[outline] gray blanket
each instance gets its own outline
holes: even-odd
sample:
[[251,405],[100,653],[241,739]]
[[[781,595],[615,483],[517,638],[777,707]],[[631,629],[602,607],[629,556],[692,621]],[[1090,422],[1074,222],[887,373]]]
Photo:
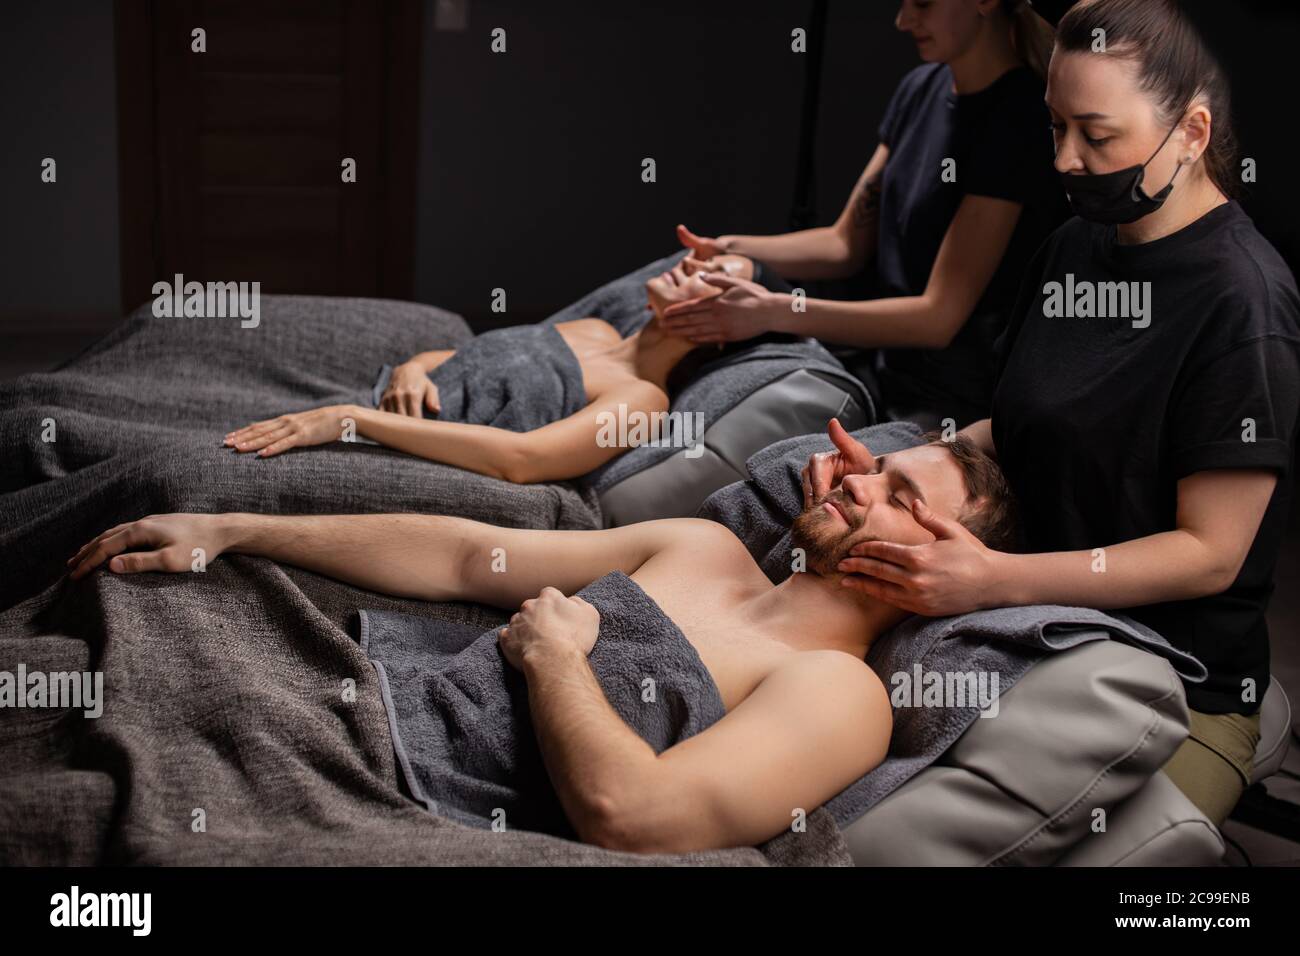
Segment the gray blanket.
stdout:
[[[843,828],[940,757],[980,715],[982,708],[1005,692],[1045,654],[1065,650],[1091,640],[1116,639],[1166,658],[1184,681],[1204,681],[1206,668],[1195,658],[1173,647],[1165,638],[1125,615],[1055,605],[984,610],[945,618],[910,617],[876,641],[866,659],[895,697],[894,726],[887,760],[833,798],[825,807]],[[803,507],[800,472],[811,453],[833,448],[823,435],[800,436],[771,446],[746,462],[752,479],[719,490],[705,502],[699,514],[731,527],[774,583],[791,575],[789,524]],[[918,674],[927,679],[929,675],[983,675],[988,696],[982,700],[945,701],[942,706],[915,706],[920,699],[909,691]],[[920,444],[920,429],[909,423],[887,423],[852,433],[878,455]]]
[[[672,398],[671,411],[700,416],[705,429],[760,387],[802,368],[832,378],[860,396],[860,403],[874,419],[874,410],[868,390],[832,355],[813,338],[794,341],[757,343],[728,350],[719,358],[700,364],[687,384]],[[640,329],[653,317],[646,307],[645,280],[664,272],[686,254],[679,251],[608,283],[545,320],[549,324],[587,317],[598,317],[614,326],[625,338]],[[665,433],[657,443],[639,446],[590,473],[581,482],[598,493],[678,452],[684,445],[684,417],[668,418]]]
[[393,600],[261,559],[237,556],[214,561],[203,574],[117,576],[100,570],[77,584],[62,583],[0,615],[0,671],[72,672],[87,669],[103,672],[103,714],[95,720],[70,709],[4,708],[0,719],[0,865],[180,864],[317,865],[580,865],[848,863],[847,853],[830,817],[810,818],[808,832],[778,845],[685,855],[646,856],[618,853],[519,828],[498,834],[431,813],[404,795],[375,670],[348,630],[358,606],[483,629],[503,623],[506,615],[480,606]]
[[515,485],[368,444],[338,442],[265,459],[237,454],[221,445],[225,432],[259,419],[327,404],[368,402],[375,369],[427,348],[459,348],[472,338],[461,318],[425,305],[376,300],[264,295],[259,326],[245,329],[237,319],[155,318],[144,305],[107,336],[56,372],[25,375],[0,388],[0,608],[40,591],[60,576],[65,558],[101,530],[148,514],[183,510],[281,513],[414,512],[447,513],[522,527],[599,528],[595,496],[568,483]]
[[[428,376],[438,388],[440,404],[437,420],[497,427],[519,432],[534,430],[573,414],[587,405],[582,370],[575,355],[553,325],[513,326],[481,333],[461,348]],[[373,391],[373,404],[377,407],[392,374],[392,366],[384,365]]]
[[263,560],[232,556],[215,562],[202,574],[117,576],[101,570],[73,586],[63,576],[65,558],[93,535],[119,522],[171,510],[319,513],[412,511],[448,513],[523,527],[599,527],[593,496],[566,484],[519,486],[367,445],[338,443],[261,461],[221,447],[224,432],[259,418],[334,402],[366,402],[375,368],[429,348],[458,348],[472,337],[461,319],[428,306],[372,300],[263,296],[260,326],[243,330],[238,320],[158,319],[142,307],[107,337],[56,372],[23,376],[0,391],[0,609],[0,673],[101,671],[105,712],[96,720],[65,709],[0,708],[0,864],[186,863],[191,864],[640,864],[649,862],[755,864],[848,859],[832,823],[811,827],[797,855],[782,847],[647,860],[528,832],[485,833],[430,814],[403,795],[375,672],[346,629],[359,606],[472,622],[481,630],[502,616],[487,609],[391,600]]

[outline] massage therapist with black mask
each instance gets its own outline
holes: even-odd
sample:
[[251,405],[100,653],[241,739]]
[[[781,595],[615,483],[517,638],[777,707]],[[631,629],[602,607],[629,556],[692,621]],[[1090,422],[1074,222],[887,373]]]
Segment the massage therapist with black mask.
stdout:
[[[1300,308],[1294,276],[1230,195],[1240,172],[1231,137],[1227,80],[1193,26],[1173,0],[1086,0],[1060,21],[1046,95],[1056,133],[1057,166],[1077,217],[1058,229],[1035,258],[999,350],[1000,373],[990,419],[971,425],[964,433],[998,460],[1019,502],[1027,554],[988,550],[954,523],[922,515],[936,541],[919,547],[864,542],[848,565],[850,585],[907,609],[941,615],[1003,605],[1061,604],[1123,610],[1206,664],[1209,678],[1186,686],[1191,735],[1170,761],[1165,772],[1216,825],[1228,816],[1248,781],[1259,733],[1259,708],[1270,677],[1265,613],[1288,506],[1300,394]],[[839,432],[838,451],[810,461],[806,485],[816,495],[835,474],[870,468],[860,446]]]
[[679,239],[692,250],[687,269],[724,251],[761,261],[770,272],[788,281],[865,278],[871,298],[863,302],[806,298],[806,311],[796,311],[790,288],[718,274],[708,280],[725,290],[721,297],[680,304],[664,311],[665,327],[700,343],[743,340],[771,331],[814,336],[829,344],[869,350],[846,360],[875,393],[885,418],[913,420],[930,429],[950,417],[960,426],[988,416],[992,392],[991,346],[1004,327],[1025,267],[1037,247],[1069,214],[1053,172],[1042,76],[1051,50],[1051,29],[1024,0],[901,0],[895,26],[913,37],[923,64],[903,77],[878,128],[879,144],[834,225],[775,236],[727,235],[707,239],[678,226]]

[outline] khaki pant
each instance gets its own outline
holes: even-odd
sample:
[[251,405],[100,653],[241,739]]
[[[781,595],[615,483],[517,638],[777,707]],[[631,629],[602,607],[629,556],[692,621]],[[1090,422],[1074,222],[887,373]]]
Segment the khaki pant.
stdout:
[[1260,738],[1260,715],[1211,714],[1190,710],[1190,728],[1188,737],[1162,769],[1192,802],[1218,827],[1231,812],[1250,781],[1255,751]]

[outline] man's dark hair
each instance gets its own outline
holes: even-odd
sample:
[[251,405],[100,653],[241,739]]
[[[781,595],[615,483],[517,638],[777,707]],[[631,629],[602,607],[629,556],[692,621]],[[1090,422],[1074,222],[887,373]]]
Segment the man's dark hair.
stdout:
[[922,437],[930,444],[941,445],[948,449],[962,470],[968,496],[958,520],[968,530],[989,548],[1000,551],[1016,551],[1020,549],[1020,527],[1017,508],[1012,490],[998,465],[971,441],[960,434],[944,439],[938,431],[931,431]]

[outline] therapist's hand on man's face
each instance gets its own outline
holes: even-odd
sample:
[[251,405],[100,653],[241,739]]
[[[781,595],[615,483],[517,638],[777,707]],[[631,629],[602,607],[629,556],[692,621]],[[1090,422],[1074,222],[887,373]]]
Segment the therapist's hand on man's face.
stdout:
[[805,508],[809,507],[842,482],[845,476],[851,474],[869,474],[876,469],[875,458],[866,446],[852,437],[836,419],[832,418],[828,425],[828,434],[835,447],[834,451],[813,454],[801,473]]
[[956,615],[984,608],[1000,606],[999,552],[992,551],[956,519],[937,515],[919,499],[912,503],[913,518],[936,539],[925,544],[906,544],[877,540],[857,542],[836,569],[844,574],[841,584],[906,611],[927,616]]

